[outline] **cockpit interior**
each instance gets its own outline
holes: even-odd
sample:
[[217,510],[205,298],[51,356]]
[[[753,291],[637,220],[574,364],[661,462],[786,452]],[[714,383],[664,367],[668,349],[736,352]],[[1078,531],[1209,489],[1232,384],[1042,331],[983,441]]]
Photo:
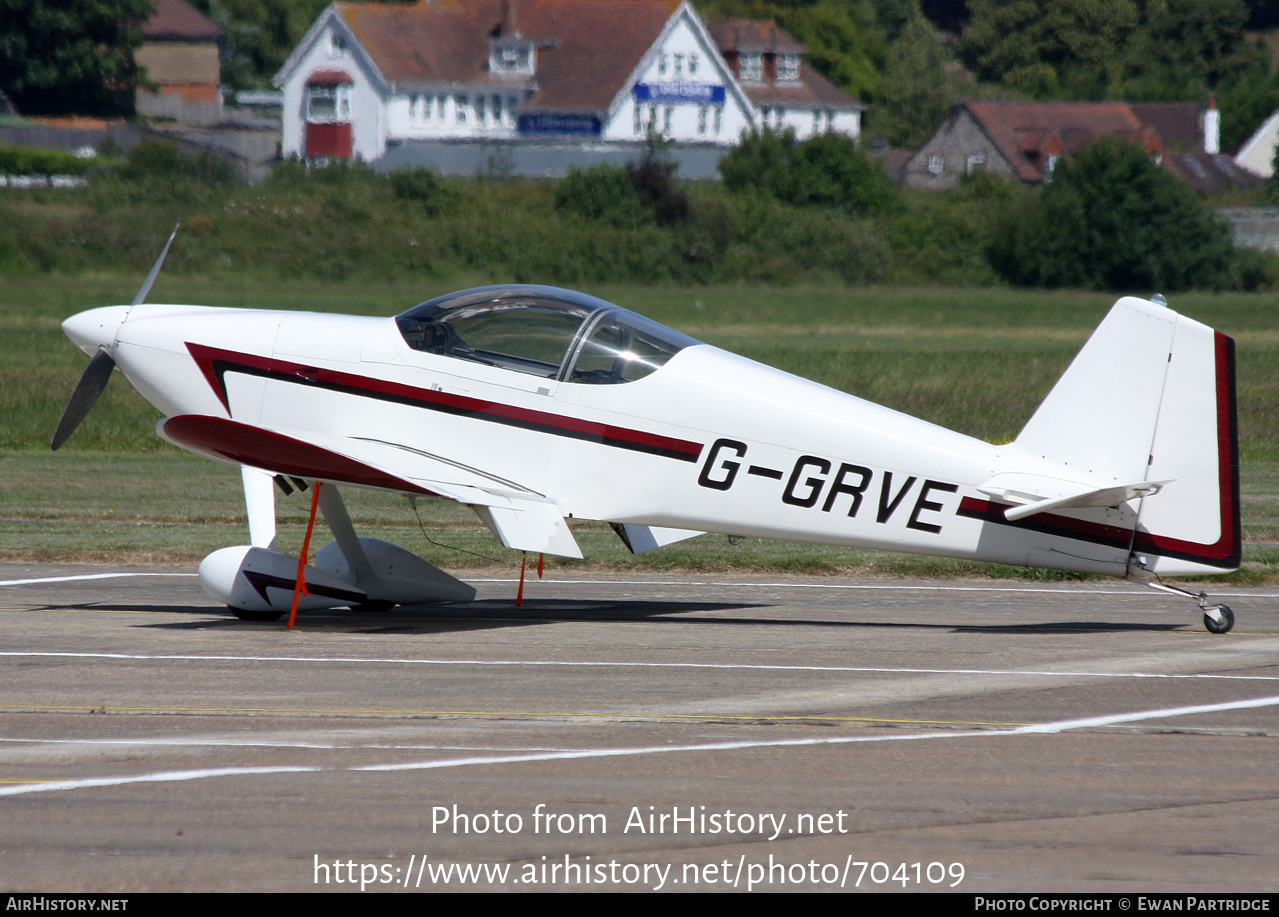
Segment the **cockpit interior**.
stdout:
[[399,315],[395,320],[407,344],[416,351],[461,359],[563,382],[586,384],[617,384],[635,381],[655,372],[684,347],[699,344],[697,340],[605,301],[577,292],[542,286],[512,285],[479,288],[450,294],[428,301]]

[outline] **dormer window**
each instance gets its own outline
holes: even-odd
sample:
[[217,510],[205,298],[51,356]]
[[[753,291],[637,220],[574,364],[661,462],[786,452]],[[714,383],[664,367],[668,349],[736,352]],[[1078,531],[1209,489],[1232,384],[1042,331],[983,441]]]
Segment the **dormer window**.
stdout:
[[740,77],[743,81],[754,82],[761,82],[763,70],[762,63],[762,53],[742,53],[740,57],[739,70]]
[[492,73],[504,75],[531,75],[534,71],[534,55],[532,42],[524,41],[507,41],[505,42],[494,42],[491,48],[489,67]]
[[344,37],[335,31],[330,31],[328,38],[328,53],[329,57],[341,57],[346,51],[347,45]]
[[798,54],[780,54],[777,59],[777,78],[778,82],[797,82],[799,79],[799,58]]
[[698,73],[699,59],[698,54],[694,53],[689,53],[687,62],[688,72],[690,76],[694,76]]

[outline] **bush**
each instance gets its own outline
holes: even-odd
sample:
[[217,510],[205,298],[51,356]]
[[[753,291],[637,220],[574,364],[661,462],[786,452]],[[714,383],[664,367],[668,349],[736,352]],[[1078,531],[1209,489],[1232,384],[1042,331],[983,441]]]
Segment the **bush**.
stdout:
[[117,172],[118,177],[130,181],[162,180],[167,181],[189,181],[203,186],[216,187],[229,184],[236,180],[235,170],[228,162],[208,152],[201,152],[193,156],[182,154],[176,144],[162,140],[148,140],[139,144],[128,152],[125,163]]
[[59,150],[0,145],[0,175],[83,175],[94,161]]
[[1235,257],[1226,228],[1202,205],[1187,185],[1154,163],[1139,147],[1113,138],[1103,138],[1057,168],[1052,181],[1022,205],[1011,207],[997,230],[989,253],[992,266],[1005,279],[1020,285],[1155,292],[1199,288],[1218,289],[1232,284]]
[[761,190],[782,201],[791,202],[796,198],[794,159],[795,136],[792,130],[780,135],[770,130],[754,131],[743,137],[739,144],[721,159],[719,170],[726,187],[733,192],[745,192],[753,190]]
[[792,130],[779,134],[767,130],[751,133],[721,161],[720,170],[727,187],[735,191],[754,189],[766,192],[781,201],[797,205],[821,205],[844,209],[852,213],[866,215],[884,213],[894,208],[898,202],[897,190],[880,167],[860,150],[852,139],[842,134],[830,132],[817,135],[797,144]]
[[558,209],[617,227],[635,228],[649,221],[644,204],[627,168],[598,163],[584,170],[573,166],[556,187],[555,202]]
[[436,216],[445,211],[454,197],[437,172],[427,168],[409,168],[391,172],[389,176],[390,187],[397,198],[420,204],[428,216]]

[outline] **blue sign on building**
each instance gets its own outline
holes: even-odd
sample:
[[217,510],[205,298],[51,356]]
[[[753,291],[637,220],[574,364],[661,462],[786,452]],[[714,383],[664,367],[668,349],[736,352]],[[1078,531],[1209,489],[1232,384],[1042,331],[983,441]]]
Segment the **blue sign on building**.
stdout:
[[602,121],[598,116],[573,114],[539,113],[521,113],[518,119],[518,130],[521,134],[542,135],[558,135],[599,136],[602,131]]
[[637,102],[672,103],[691,103],[705,105],[723,105],[726,99],[726,91],[725,86],[681,81],[649,84],[637,83],[634,88],[634,97]]

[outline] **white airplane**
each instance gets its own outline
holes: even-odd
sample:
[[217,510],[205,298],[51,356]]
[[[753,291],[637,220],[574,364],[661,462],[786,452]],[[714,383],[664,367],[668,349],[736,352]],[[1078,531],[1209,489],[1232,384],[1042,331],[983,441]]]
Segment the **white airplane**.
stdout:
[[[242,468],[251,544],[214,551],[199,566],[203,587],[243,619],[272,620],[297,609],[470,601],[475,590],[399,546],[356,536],[336,484],[466,503],[506,548],[581,558],[569,519],[607,520],[636,554],[707,532],[936,555],[1122,577],[1196,600],[1208,631],[1224,633],[1234,625],[1231,609],[1159,578],[1168,575],[1221,574],[1238,568],[1241,547],[1233,340],[1154,301],[1121,298],[1015,440],[1002,446],[974,439],[707,345],[632,312],[584,294],[542,286],[491,286],[438,297],[391,318],[142,303],[165,257],[163,252],[133,304],[92,309],[65,320],[63,330],[92,358],[52,442],[57,449],[87,414],[116,366],[163,415],[156,432],[185,450]],[[309,485],[335,539],[307,565],[277,550],[274,491]]]

